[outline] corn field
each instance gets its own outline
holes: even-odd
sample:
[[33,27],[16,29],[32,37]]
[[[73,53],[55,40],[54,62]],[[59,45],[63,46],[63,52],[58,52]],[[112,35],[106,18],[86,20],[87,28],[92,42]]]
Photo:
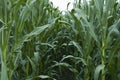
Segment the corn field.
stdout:
[[[120,4],[115,0],[90,0],[89,2],[85,0],[81,1],[82,0],[74,0],[74,7],[71,11],[67,10],[63,16],[62,12],[59,9],[54,7],[52,3],[47,0],[0,0],[0,80],[120,80]],[[69,3],[68,6],[69,8]]]

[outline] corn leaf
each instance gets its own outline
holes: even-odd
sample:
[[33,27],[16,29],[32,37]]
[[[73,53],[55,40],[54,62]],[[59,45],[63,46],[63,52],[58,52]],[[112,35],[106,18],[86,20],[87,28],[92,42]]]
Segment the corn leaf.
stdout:
[[104,69],[105,65],[98,65],[95,70],[94,76],[94,80],[99,80],[100,71]]

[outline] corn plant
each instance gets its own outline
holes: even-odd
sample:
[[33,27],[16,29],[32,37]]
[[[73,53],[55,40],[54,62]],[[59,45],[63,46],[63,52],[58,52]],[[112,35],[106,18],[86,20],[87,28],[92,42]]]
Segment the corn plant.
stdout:
[[[4,1],[6,0],[0,0],[0,45],[1,63],[1,80],[17,80],[22,79],[24,80],[28,78],[35,78],[39,76],[41,79],[40,73],[42,74],[42,70],[41,72],[36,72],[38,71],[34,69],[38,66],[35,66],[35,65],[31,59],[33,57],[37,58],[38,57],[35,51],[37,51],[36,48],[37,44],[43,42],[47,42],[44,40],[47,40],[47,35],[45,34],[49,31],[47,30],[45,33],[44,30],[51,27],[52,30],[52,26],[59,16],[59,12],[60,13],[57,8],[53,8],[51,3],[48,2],[48,0],[44,1],[45,0],[33,0],[35,1],[27,0],[28,1],[24,0],[10,0]],[[41,37],[35,37],[38,36],[38,35]],[[36,73],[34,76],[33,73]],[[39,35],[41,33],[42,36]],[[43,36],[46,35],[46,37]],[[31,68],[28,67],[32,66],[31,67]],[[40,69],[42,69],[41,67]],[[39,26],[41,27],[38,27]]]
[[[112,75],[113,73],[116,74],[114,71],[111,73],[112,63],[111,61],[114,61],[116,55],[119,55],[120,41],[120,36],[119,29],[120,31],[119,24],[119,15],[118,11],[120,11],[116,8],[120,5],[114,0],[91,0],[89,3],[85,0],[83,2],[83,3],[79,0],[74,4],[74,9],[66,15],[68,19],[69,16],[69,21],[71,24],[71,28],[73,29],[75,36],[73,40],[79,45],[78,50],[83,55],[79,57],[81,57],[86,60],[86,67],[82,69],[84,69],[84,73],[83,71],[84,76],[83,80],[96,80],[100,79],[101,80],[105,80],[109,79],[109,77],[113,80],[113,79],[118,80],[119,78],[118,76]],[[101,76],[99,75],[101,70],[102,70]],[[94,78],[92,77],[91,76],[91,75],[95,77]],[[114,68],[115,71],[115,66],[113,66]]]
[[[85,0],[81,1],[82,0],[75,0],[74,4],[74,8],[70,11],[68,11],[63,15],[61,11],[58,10],[58,8],[54,8],[53,4],[47,0],[0,0],[0,69],[0,80],[119,80],[120,78],[120,20],[120,13],[119,8],[120,4],[115,0],[90,0],[89,2]],[[69,3],[68,6],[69,8]]]

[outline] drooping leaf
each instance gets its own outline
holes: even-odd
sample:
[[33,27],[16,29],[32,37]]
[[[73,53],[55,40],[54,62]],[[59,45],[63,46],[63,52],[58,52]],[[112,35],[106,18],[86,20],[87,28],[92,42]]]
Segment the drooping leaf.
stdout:
[[38,77],[43,79],[50,78],[50,76],[44,75],[39,75]]
[[101,65],[103,64],[99,65],[98,65],[95,70],[94,76],[94,80],[99,80],[100,71],[104,69],[105,65]]
[[56,79],[51,77],[47,75],[39,75],[38,77],[42,79],[49,79],[56,80]]
[[45,31],[45,29],[49,27],[50,24],[48,24],[43,26],[37,27],[33,30],[33,31],[28,34],[27,34],[24,36],[23,37],[17,46],[15,50],[21,50],[21,49],[23,46],[24,42],[31,41],[29,40],[33,39],[34,36],[37,36],[44,31]]
[[36,68],[34,62],[27,56],[28,59],[31,65],[33,70],[36,71]]
[[84,59],[79,57],[75,57],[71,55],[66,55],[68,56],[63,57],[60,62],[62,62],[67,59],[75,59],[78,63],[78,61],[84,63],[82,64],[87,65]]
[[50,24],[48,24],[43,26],[37,27],[30,33],[26,35],[25,36],[25,40],[26,40],[31,37],[34,36],[36,36],[43,32],[44,30],[50,26]]
[[69,42],[72,43],[77,49],[80,53],[82,56],[83,54],[82,49],[80,45],[74,41]]

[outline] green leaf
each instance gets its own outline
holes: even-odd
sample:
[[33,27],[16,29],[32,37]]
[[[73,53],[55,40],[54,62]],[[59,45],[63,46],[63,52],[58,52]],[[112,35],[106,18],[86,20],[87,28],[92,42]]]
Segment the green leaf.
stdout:
[[[0,27],[0,32],[1,32],[5,29],[7,28],[5,26],[1,27],[2,26],[0,25],[1,29]],[[5,25],[5,24],[0,18],[0,24],[2,24],[1,23]]]
[[63,57],[60,62],[62,62],[66,59],[74,59],[78,62],[81,62],[85,65],[87,65],[84,59],[79,57],[75,57],[71,55],[66,55],[68,56]]
[[50,24],[46,24],[48,25],[39,26],[41,27],[36,27],[33,31],[28,34],[27,34],[24,36],[23,37],[19,42],[17,45],[18,46],[14,48],[17,48],[15,49],[16,51],[14,52],[18,52],[20,49],[21,51],[21,49],[23,46],[24,42],[30,41],[30,40],[39,35],[41,34],[39,33],[43,33],[41,32],[46,31],[44,30],[50,26]]
[[36,68],[34,63],[27,55],[28,60],[29,60],[33,70],[36,71]]
[[116,41],[112,47],[111,51],[108,58],[108,64],[111,64],[111,60],[112,62],[114,55],[115,57],[115,52],[116,54],[118,50],[119,52],[120,44],[120,36]]
[[38,77],[42,79],[49,79],[56,80],[56,79],[51,77],[47,75],[39,75]]
[[48,25],[42,25],[44,26],[37,27],[30,33],[24,36],[24,41],[27,41],[27,39],[33,36],[36,36],[43,32],[44,30],[50,26],[50,24],[46,24]]
[[99,80],[100,71],[103,69],[104,69],[105,65],[101,65],[103,64],[99,65],[98,65],[95,70],[94,76],[94,80]]
[[82,56],[83,54],[82,49],[80,45],[76,42],[75,41],[71,41],[70,44],[73,44],[77,49],[80,53]]
[[43,79],[50,78],[50,76],[44,75],[39,75],[38,77]]
[[0,21],[2,24],[5,24],[1,18]]
[[114,36],[118,36],[118,38],[120,34],[119,30],[120,26],[120,18],[118,21],[111,26],[109,27],[108,32],[109,30],[107,37],[107,44],[111,43],[111,41]]
[[0,33],[1,32],[5,29],[7,28],[5,27],[1,27],[0,29]]
[[1,64],[2,62],[1,67],[1,80],[8,80],[7,71],[7,67],[5,63],[3,62],[2,53],[1,46],[0,48],[0,52]]
[[61,63],[56,62],[56,64],[51,66],[50,68],[59,67],[57,66],[62,67],[63,67],[67,68],[71,71],[75,73],[77,73],[77,70],[76,69],[72,67],[73,66],[69,64],[64,62],[59,62]]
[[97,44],[99,47],[100,43],[95,32],[93,27],[95,27],[90,23],[88,23],[89,27],[90,33],[93,38],[97,43]]
[[41,43],[41,45],[48,46],[52,48],[54,48],[54,45],[52,45],[48,43]]
[[5,63],[2,61],[1,74],[1,80],[8,80],[7,72],[7,68]]
[[66,55],[68,56],[63,57],[60,62],[64,61],[65,59],[74,58],[74,56],[70,55]]

